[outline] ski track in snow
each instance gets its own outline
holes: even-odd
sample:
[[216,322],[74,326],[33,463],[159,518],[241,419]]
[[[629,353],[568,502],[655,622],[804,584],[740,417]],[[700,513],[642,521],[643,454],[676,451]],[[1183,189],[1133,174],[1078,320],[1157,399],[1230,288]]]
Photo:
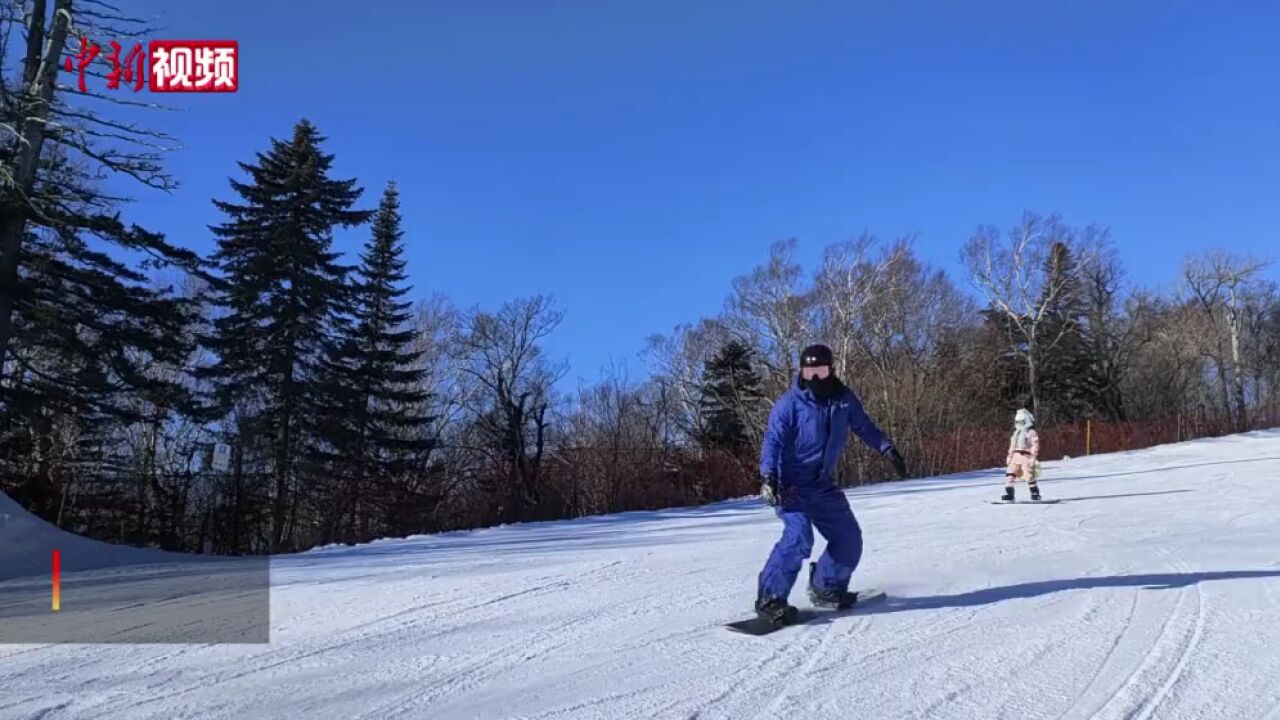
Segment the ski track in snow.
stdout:
[[[0,719],[387,718],[564,720],[569,719],[995,718],[1063,720],[1280,719],[1280,495],[1280,431],[1158,447],[1151,450],[1046,463],[1043,488],[1057,505],[993,506],[1004,479],[995,471],[861,488],[849,493],[867,544],[854,586],[883,588],[890,598],[862,610],[756,639],[728,632],[720,624],[750,613],[757,574],[781,527],[770,511],[755,501],[506,527],[329,548],[272,559],[271,645],[0,645]],[[91,571],[95,581],[131,576],[118,551]],[[74,584],[77,573],[65,573],[63,603],[68,608],[103,584]],[[804,570],[791,601],[806,606]]]

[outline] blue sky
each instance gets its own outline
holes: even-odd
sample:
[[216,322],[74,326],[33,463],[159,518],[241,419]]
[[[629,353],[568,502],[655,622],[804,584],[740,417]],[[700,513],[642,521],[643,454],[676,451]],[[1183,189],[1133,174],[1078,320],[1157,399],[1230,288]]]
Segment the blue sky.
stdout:
[[[1280,97],[1275,91],[1280,7],[1273,3],[1109,2],[808,2],[422,2],[148,2],[122,4],[162,18],[166,28],[153,38],[227,38],[241,42],[241,91],[236,95],[168,96],[184,112],[147,117],[185,144],[168,165],[183,185],[173,197],[138,190],[128,216],[202,253],[213,247],[206,226],[221,220],[209,200],[229,197],[227,178],[305,115],[328,136],[339,176],[361,178],[371,207],[389,178],[400,183],[414,293],[443,292],[463,307],[550,292],[568,315],[548,348],[571,363],[570,387],[614,359],[642,374],[637,354],[646,336],[719,310],[733,279],[764,260],[770,242],[796,236],[810,268],[826,245],[869,231],[885,237],[916,233],[920,255],[956,275],[959,247],[979,223],[1013,224],[1024,210],[1062,213],[1070,224],[1107,224],[1135,281],[1154,284],[1171,280],[1184,254],[1213,244],[1273,256],[1280,219]],[[340,234],[339,248],[357,252],[365,232]]]

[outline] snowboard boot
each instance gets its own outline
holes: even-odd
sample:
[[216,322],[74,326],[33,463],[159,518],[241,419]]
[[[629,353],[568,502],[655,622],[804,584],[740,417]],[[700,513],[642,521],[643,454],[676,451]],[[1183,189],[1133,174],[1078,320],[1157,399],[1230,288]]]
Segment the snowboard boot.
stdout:
[[760,598],[756,601],[755,608],[757,615],[760,619],[777,626],[788,624],[795,621],[798,616],[798,609],[788,604],[784,598]]
[[1005,492],[1001,499],[1006,502],[1014,502],[1015,498],[1015,493],[1013,485],[1007,485],[1005,488]]
[[853,607],[857,600],[857,592],[850,592],[846,589],[837,589],[817,588],[814,584],[814,577],[816,569],[816,563],[810,562],[810,568],[808,590],[809,599],[815,607],[822,608],[843,610]]
[[1040,501],[1041,498],[1039,490],[1038,485],[1032,484],[1030,487],[1030,496],[1032,501]]

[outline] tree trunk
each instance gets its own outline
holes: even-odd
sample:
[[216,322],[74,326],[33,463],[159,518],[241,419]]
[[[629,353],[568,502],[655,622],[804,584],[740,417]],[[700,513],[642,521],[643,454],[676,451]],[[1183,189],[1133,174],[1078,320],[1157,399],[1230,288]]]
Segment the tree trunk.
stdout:
[[241,499],[243,483],[243,450],[245,439],[242,434],[234,451],[235,455],[233,482],[233,495],[232,499],[229,546],[231,555],[239,555],[242,530],[241,521]]
[[1241,332],[1240,323],[1240,311],[1238,307],[1235,288],[1233,286],[1231,290],[1228,318],[1232,357],[1232,378],[1235,396],[1237,419],[1237,426],[1240,431],[1247,430],[1248,418],[1244,379],[1244,363],[1242,357],[1240,337]]
[[[287,327],[282,341],[281,378],[278,424],[272,456],[275,494],[272,511],[272,552],[286,552],[285,541],[289,530],[290,506],[290,482],[293,454],[293,419],[297,411],[297,400],[294,375],[297,364],[297,342],[291,327]],[[293,310],[292,324],[299,317],[296,282],[292,284],[296,294],[290,297],[290,306]]]
[[1040,413],[1040,409],[1038,405],[1037,378],[1037,364],[1035,356],[1035,346],[1032,342],[1028,348],[1027,358],[1028,364],[1028,376],[1030,399],[1030,410],[1033,416],[1039,419]]
[[1229,424],[1234,425],[1236,421],[1233,405],[1231,400],[1226,363],[1215,356],[1213,359],[1218,374],[1223,406]]
[[71,0],[56,0],[52,29],[49,33],[46,54],[40,56],[40,46],[45,42],[43,22],[46,0],[35,0],[32,9],[32,21],[27,42],[26,65],[23,72],[26,82],[16,124],[19,137],[12,175],[14,189],[11,197],[0,198],[0,209],[6,217],[0,224],[0,379],[7,359],[13,332],[13,322],[23,237],[29,212],[23,199],[32,193],[45,133],[45,124],[54,95],[58,62],[62,55],[71,20]]
[[272,515],[273,525],[273,552],[283,552],[288,513],[289,477],[288,469],[290,434],[290,419],[286,411],[285,417],[281,419],[276,441],[276,446],[273,461],[274,488],[275,492]]

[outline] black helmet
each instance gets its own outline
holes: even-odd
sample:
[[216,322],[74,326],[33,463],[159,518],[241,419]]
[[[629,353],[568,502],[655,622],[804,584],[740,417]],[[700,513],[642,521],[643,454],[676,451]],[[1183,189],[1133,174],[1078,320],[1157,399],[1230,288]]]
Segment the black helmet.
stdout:
[[830,367],[834,365],[833,354],[830,348],[822,344],[813,344],[808,346],[801,352],[800,359],[800,365],[802,368],[807,367],[815,367],[826,366]]

